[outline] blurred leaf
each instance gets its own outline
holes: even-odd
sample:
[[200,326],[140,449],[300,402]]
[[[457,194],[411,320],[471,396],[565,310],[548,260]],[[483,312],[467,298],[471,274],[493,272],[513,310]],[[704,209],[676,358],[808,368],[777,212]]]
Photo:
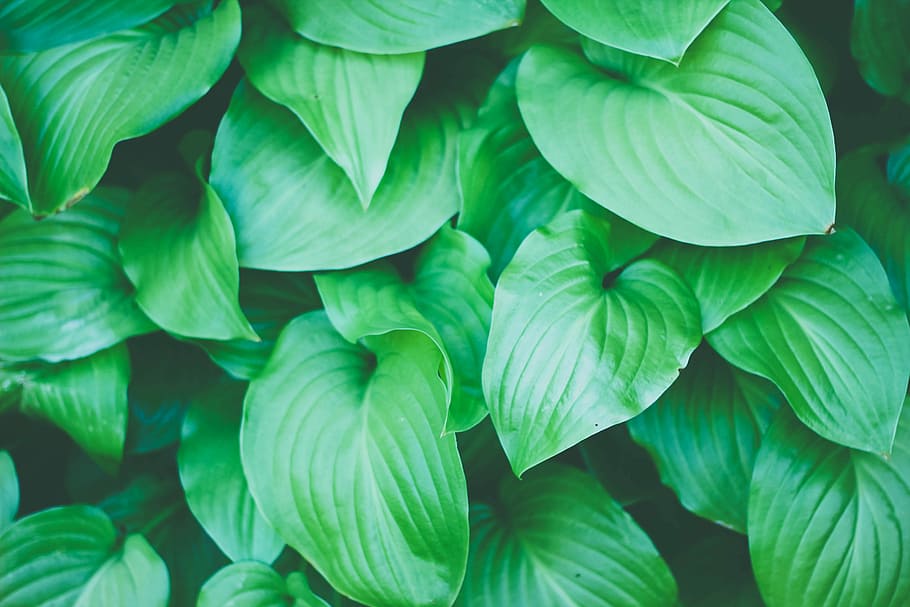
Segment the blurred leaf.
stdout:
[[660,478],[654,463],[647,451],[632,440],[629,433],[629,423],[617,425],[584,440],[578,447],[586,467],[603,486],[612,498],[625,507],[655,496],[661,489]]
[[19,508],[19,485],[15,466],[12,458],[7,451],[0,451],[0,533],[13,522]]
[[747,541],[741,536],[737,537],[729,533],[709,535],[698,541],[671,560],[670,565],[679,586],[680,602],[683,607],[765,607],[751,570]]
[[910,104],[910,4],[904,0],[855,0],[854,4],[855,8],[851,34],[851,50],[867,83],[882,95],[899,97],[904,101]]

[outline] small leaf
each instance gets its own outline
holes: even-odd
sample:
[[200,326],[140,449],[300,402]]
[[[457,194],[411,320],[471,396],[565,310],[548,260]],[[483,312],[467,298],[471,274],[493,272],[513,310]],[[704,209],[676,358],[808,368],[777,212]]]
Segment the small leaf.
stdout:
[[164,607],[168,606],[169,590],[169,581],[167,568],[160,557],[141,535],[131,535],[126,538],[121,551],[110,558],[92,577],[85,586],[74,607]]
[[910,104],[910,5],[904,0],[855,0],[851,36],[851,47],[852,53],[866,82],[875,90],[885,96],[898,97]]
[[896,305],[884,271],[874,254],[856,233],[845,229],[831,236],[809,239],[800,258],[786,270],[778,282],[763,297],[707,335],[708,341],[724,358],[744,370],[769,379],[779,387],[800,420],[826,439],[854,448],[881,453],[889,453],[910,374],[910,329],[904,312]]
[[11,524],[15,517],[19,508],[19,484],[15,466],[12,458],[7,451],[0,451],[0,533]]
[[329,604],[311,592],[303,575],[298,572],[291,573],[287,582],[269,566],[255,561],[247,561],[232,564],[220,570],[205,583],[200,592],[197,607],[221,607],[228,605],[235,607],[308,607],[329,607]]

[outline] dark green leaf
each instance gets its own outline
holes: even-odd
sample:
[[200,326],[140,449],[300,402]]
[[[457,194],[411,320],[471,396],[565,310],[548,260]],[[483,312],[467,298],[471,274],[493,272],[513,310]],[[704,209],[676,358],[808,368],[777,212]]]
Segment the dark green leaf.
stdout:
[[0,534],[14,520],[19,507],[19,484],[13,459],[7,451],[0,451]]
[[887,96],[897,96],[910,104],[910,5],[904,0],[855,0],[855,9],[851,33],[851,50],[867,83],[878,92]]
[[670,565],[679,586],[680,602],[683,607],[765,607],[753,576],[746,538],[727,532],[709,536],[696,542],[670,560]]

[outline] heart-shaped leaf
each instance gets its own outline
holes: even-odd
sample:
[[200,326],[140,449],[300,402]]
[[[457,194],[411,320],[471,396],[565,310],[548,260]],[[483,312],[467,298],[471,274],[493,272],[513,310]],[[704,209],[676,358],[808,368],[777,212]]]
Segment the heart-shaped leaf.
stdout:
[[74,607],[122,607],[127,605],[139,607],[167,607],[169,597],[169,580],[167,568],[161,558],[141,535],[131,535],[126,538],[120,551],[106,561],[87,583]]
[[502,275],[495,291],[492,324],[483,372],[484,391],[494,425],[517,475],[593,434],[638,415],[671,385],[701,339],[699,308],[693,294],[677,274],[659,262],[644,259],[623,267],[630,260],[614,251],[610,223],[584,211],[570,211],[527,237]]
[[472,537],[468,571],[458,605],[466,607],[497,607],[505,605],[557,605],[569,607],[656,607],[676,604],[676,585],[669,570],[648,537],[592,477],[568,466],[549,464],[520,481],[508,476],[503,480],[498,502],[471,504]]
[[308,607],[330,607],[328,603],[317,596],[310,590],[305,577],[300,572],[292,572],[286,581],[274,569],[260,562],[247,561],[232,564],[220,570],[207,581],[200,591],[197,607],[222,607],[226,605],[233,607]]
[[905,314],[896,304],[884,272],[873,252],[854,231],[844,230],[831,236],[809,239],[800,258],[784,272],[779,281],[763,297],[707,335],[708,341],[724,358],[744,370],[769,379],[781,389],[797,416],[814,431],[832,441],[855,448],[881,453],[889,453],[910,376],[910,328]]
[[0,534],[14,520],[19,507],[19,484],[13,459],[7,451],[0,451]]
[[[11,200],[36,215],[47,215],[74,204],[95,187],[106,168],[116,142],[146,134],[177,115],[203,95],[219,79],[231,60],[240,38],[240,11],[236,0],[224,0],[211,10],[211,0],[197,0],[180,6],[149,23],[103,37],[33,53],[0,55],[0,86],[7,94],[14,124],[21,141],[25,164],[22,168],[28,176],[28,197]],[[5,121],[0,118],[0,129],[5,129]]]
[[730,0],[662,0],[646,2],[641,0],[542,0],[543,4],[559,19],[582,34],[603,44],[632,53],[665,60],[677,65],[690,45]]
[[851,36],[851,50],[867,83],[882,95],[899,97],[910,104],[910,5],[904,0],[855,0]]
[[443,361],[438,346],[418,331],[394,331],[381,335],[368,335],[353,345],[334,329],[323,312],[309,312],[291,322],[283,332],[263,373],[251,382],[244,406],[241,447],[244,470],[258,506],[282,537],[343,594],[376,607],[451,604],[462,581],[467,556],[468,534],[466,485],[453,434],[439,437],[446,413],[446,389],[438,374]]
[[905,514],[910,510],[910,418],[904,414],[898,428],[891,458],[851,450],[822,439],[803,427],[785,407],[765,436],[756,461],[749,503],[749,538],[753,566],[761,593],[768,607],[834,607],[906,605],[910,600],[910,521]]
[[715,246],[739,245],[829,230],[834,218],[834,141],[825,101],[809,62],[786,30],[759,0],[740,0],[730,3],[693,44],[678,67],[663,61],[630,54],[587,40],[583,44],[588,61],[569,50],[543,46],[533,47],[522,60],[517,79],[518,102],[529,132],[545,158],[569,181],[593,200],[644,229],[687,243]]

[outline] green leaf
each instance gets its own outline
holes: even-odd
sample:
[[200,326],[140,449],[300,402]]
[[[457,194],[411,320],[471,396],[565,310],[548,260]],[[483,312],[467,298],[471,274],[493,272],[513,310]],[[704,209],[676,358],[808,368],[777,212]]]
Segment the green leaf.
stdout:
[[447,45],[484,35],[497,30],[517,26],[522,20],[525,8],[525,0],[501,0],[493,3],[483,0],[397,0],[391,3],[380,0],[338,0],[330,4],[316,0],[272,0],[295,29],[303,36],[320,43],[366,53],[387,54],[410,53]]
[[874,147],[865,148],[844,156],[839,162],[837,182],[840,220],[856,229],[877,254],[887,273],[897,301],[910,313],[910,207],[910,143],[888,155],[885,176],[876,161],[885,151]]
[[88,3],[77,0],[7,0],[0,9],[0,51],[10,51],[25,52],[41,50],[74,42],[91,39],[142,24],[158,16],[176,4],[177,0],[94,0]]
[[766,435],[756,461],[749,504],[750,553],[758,585],[768,607],[845,607],[857,605],[881,606],[902,605],[910,603],[910,521],[905,517],[910,507],[910,419],[904,414],[898,428],[894,449],[889,459],[832,444],[809,431],[784,409]]
[[773,385],[733,368],[706,346],[697,350],[677,381],[660,397],[655,405],[628,423],[634,439],[649,450],[660,471],[662,480],[675,491],[684,507],[700,516],[745,534],[749,483],[761,438],[782,401]]
[[296,572],[291,573],[287,582],[269,566],[258,562],[249,561],[235,563],[220,570],[205,583],[200,592],[197,607],[222,607],[226,605],[234,607],[286,607],[290,604],[294,607],[329,607],[329,604],[311,592],[303,574]]
[[132,535],[126,538],[121,551],[110,558],[89,580],[74,607],[121,607],[125,606],[146,607],[164,607],[168,606],[169,590],[169,580],[167,568],[161,558],[141,535]]
[[240,14],[237,0],[225,0],[212,10],[208,1],[196,0],[171,11],[152,22],[100,38],[32,53],[0,55],[0,84],[8,96],[12,117],[21,139],[28,178],[28,197],[11,200],[36,215],[44,216],[73,205],[95,187],[107,167],[115,143],[146,134],[173,118],[202,96],[217,81],[228,66],[240,37]]
[[834,219],[834,141],[826,104],[809,62],[791,36],[759,0],[740,0],[730,3],[692,45],[678,68],[664,61],[633,55],[588,40],[582,41],[588,61],[571,51],[542,45],[531,48],[521,61],[517,81],[519,107],[533,140],[556,170],[593,200],[644,229],[690,244],[730,246],[827,231]]
[[504,605],[559,605],[569,607],[656,607],[676,604],[676,586],[671,573],[648,537],[593,478],[567,466],[549,464],[520,481],[507,476],[502,485],[498,502],[471,504],[472,537],[468,571],[458,605],[474,607],[498,607]]
[[769,379],[781,389],[797,416],[814,431],[832,441],[858,449],[882,453],[889,453],[910,374],[910,327],[902,310],[896,305],[882,267],[871,250],[854,231],[845,230],[831,236],[809,239],[801,256],[763,297],[707,335],[708,342],[728,361],[749,372]]
[[647,451],[631,439],[627,423],[615,426],[590,437],[578,445],[578,450],[587,470],[599,481],[610,495],[625,508],[655,497],[663,490],[655,464]]
[[446,410],[445,386],[438,376],[443,357],[433,342],[417,331],[399,331],[362,338],[362,345],[349,343],[333,328],[324,312],[310,312],[289,323],[280,337],[274,353],[262,374],[251,382],[244,406],[241,445],[244,470],[258,506],[282,537],[342,593],[374,607],[451,604],[460,586],[467,556],[468,534],[466,485],[453,435],[439,437]]
[[727,4],[730,0],[665,0],[647,3],[640,0],[542,0],[543,4],[561,21],[588,37],[606,45],[628,52],[664,60],[678,66],[689,46]]
[[240,84],[216,135],[210,182],[223,201],[237,231],[238,254],[241,266],[284,271],[326,270],[350,267],[411,248],[431,236],[459,208],[455,167],[457,120],[449,109],[427,111],[417,107],[407,112],[385,176],[368,210],[363,209],[346,175],[327,155],[291,111],[269,101],[246,84]]
[[12,458],[7,451],[0,451],[0,534],[14,520],[19,507],[19,484],[15,466]]
[[368,207],[385,172],[405,108],[415,93],[424,68],[424,54],[370,55],[315,43],[296,35],[271,11],[254,7],[244,13],[244,35],[239,55],[251,83],[268,98],[287,107],[300,119],[325,152],[348,176],[364,208]]
[[630,257],[617,254],[609,222],[582,211],[570,211],[529,235],[501,276],[495,292],[492,324],[483,372],[484,391],[494,424],[516,475],[596,433],[638,415],[671,385],[701,338],[698,304],[692,293],[677,274],[659,262],[644,259],[625,266]]
[[[25,171],[25,159],[21,139],[15,125],[6,94],[0,85],[0,200],[28,200],[28,194],[27,177]],[[4,216],[6,209],[0,209],[0,220]]]
[[795,238],[747,246],[718,248],[698,247],[664,239],[648,255],[676,270],[694,292],[701,308],[703,332],[707,333],[718,327],[731,315],[742,310],[759,298],[778,280],[786,268],[798,258],[805,244],[805,238]]
[[123,223],[119,245],[125,272],[136,288],[136,302],[153,321],[167,331],[181,336],[220,340],[239,339],[257,340],[258,338],[241,311],[239,301],[239,272],[233,228],[229,217],[214,190],[206,182],[175,173],[157,177],[147,182],[132,199]]
[[122,219],[126,192],[106,189],[89,196],[78,208],[37,223],[24,211],[13,212],[0,222],[0,329],[0,357],[9,360],[26,360],[40,358],[53,362],[84,357],[115,344],[128,337],[151,331],[155,328],[136,305],[132,286],[122,271],[116,241]]
[[904,0],[855,0],[851,36],[851,47],[852,53],[866,82],[875,90],[883,95],[901,98],[905,102],[910,103],[910,5]]
[[222,382],[211,386],[195,399],[185,416],[180,446],[177,456],[178,469],[188,505],[196,518],[226,555],[234,561],[249,559],[270,563],[278,557],[284,545],[282,540],[261,516],[249,492],[240,457],[239,431],[245,385],[232,382]]

